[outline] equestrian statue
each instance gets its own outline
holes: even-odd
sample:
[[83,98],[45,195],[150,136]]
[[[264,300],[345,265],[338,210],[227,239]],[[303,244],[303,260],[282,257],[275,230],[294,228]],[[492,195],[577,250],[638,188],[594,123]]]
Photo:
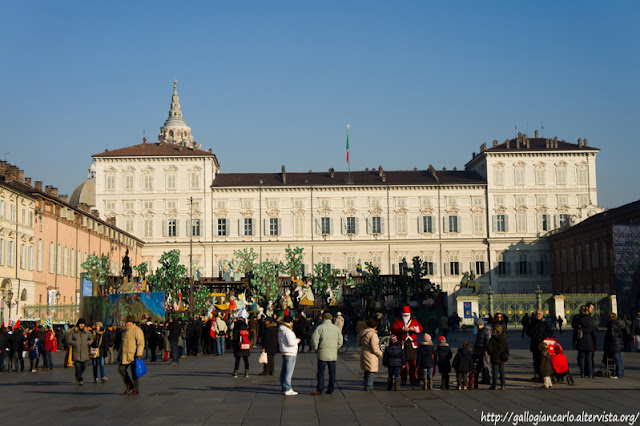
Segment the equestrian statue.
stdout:
[[478,294],[482,292],[483,286],[479,282],[475,281],[476,276],[473,272],[469,273],[470,272],[464,272],[461,280],[459,284],[454,287],[454,293],[464,288],[469,288],[473,290],[473,294]]

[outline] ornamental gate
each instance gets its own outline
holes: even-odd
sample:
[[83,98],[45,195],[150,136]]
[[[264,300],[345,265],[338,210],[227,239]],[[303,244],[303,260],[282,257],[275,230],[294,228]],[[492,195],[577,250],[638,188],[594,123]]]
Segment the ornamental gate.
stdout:
[[482,294],[478,296],[478,305],[481,317],[487,314],[501,313],[507,317],[509,325],[518,327],[522,319],[527,312],[530,315],[538,309],[541,309],[545,317],[551,315],[555,315],[554,302],[553,294],[545,294],[541,293],[535,294],[490,294]]
[[595,308],[591,315],[597,327],[605,327],[608,321],[608,317],[611,312],[611,302],[609,296],[603,293],[598,293],[596,294],[573,294],[565,295],[564,304],[564,315],[570,327],[571,323],[572,316],[579,314],[580,308],[583,305],[590,302],[595,304]]

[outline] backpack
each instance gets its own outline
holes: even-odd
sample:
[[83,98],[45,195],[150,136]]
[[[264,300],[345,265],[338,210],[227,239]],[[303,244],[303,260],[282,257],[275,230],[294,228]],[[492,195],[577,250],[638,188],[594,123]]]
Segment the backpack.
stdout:
[[239,349],[242,350],[249,350],[250,348],[249,335],[249,331],[246,329],[244,329],[239,331]]

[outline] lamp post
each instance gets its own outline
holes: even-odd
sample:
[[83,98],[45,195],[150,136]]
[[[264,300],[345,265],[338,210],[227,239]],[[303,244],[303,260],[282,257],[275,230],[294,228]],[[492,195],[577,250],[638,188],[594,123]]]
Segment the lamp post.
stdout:
[[7,304],[9,308],[9,322],[11,322],[11,310],[13,305],[15,305],[15,303],[12,303],[12,301],[14,294],[12,290],[10,288],[7,293],[7,298],[6,296],[7,302]]
[[194,288],[193,273],[193,197],[190,197],[190,226],[191,228],[189,233],[190,237],[190,253],[189,257],[190,261],[189,270],[189,315],[190,319],[194,319],[193,292]]

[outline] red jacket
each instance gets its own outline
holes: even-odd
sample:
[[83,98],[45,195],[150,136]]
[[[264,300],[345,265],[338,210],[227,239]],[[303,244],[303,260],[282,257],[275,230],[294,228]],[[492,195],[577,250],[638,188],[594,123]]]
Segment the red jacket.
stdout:
[[48,331],[45,335],[44,342],[44,351],[56,351],[57,349],[57,339],[54,332],[52,331]]
[[405,324],[401,317],[395,320],[395,321],[392,327],[392,332],[396,335],[403,347],[405,340],[411,340],[413,348],[417,348],[418,345],[417,340],[417,334],[422,333],[423,329],[422,327],[416,319],[412,318],[409,322],[408,326],[409,330],[404,330]]

